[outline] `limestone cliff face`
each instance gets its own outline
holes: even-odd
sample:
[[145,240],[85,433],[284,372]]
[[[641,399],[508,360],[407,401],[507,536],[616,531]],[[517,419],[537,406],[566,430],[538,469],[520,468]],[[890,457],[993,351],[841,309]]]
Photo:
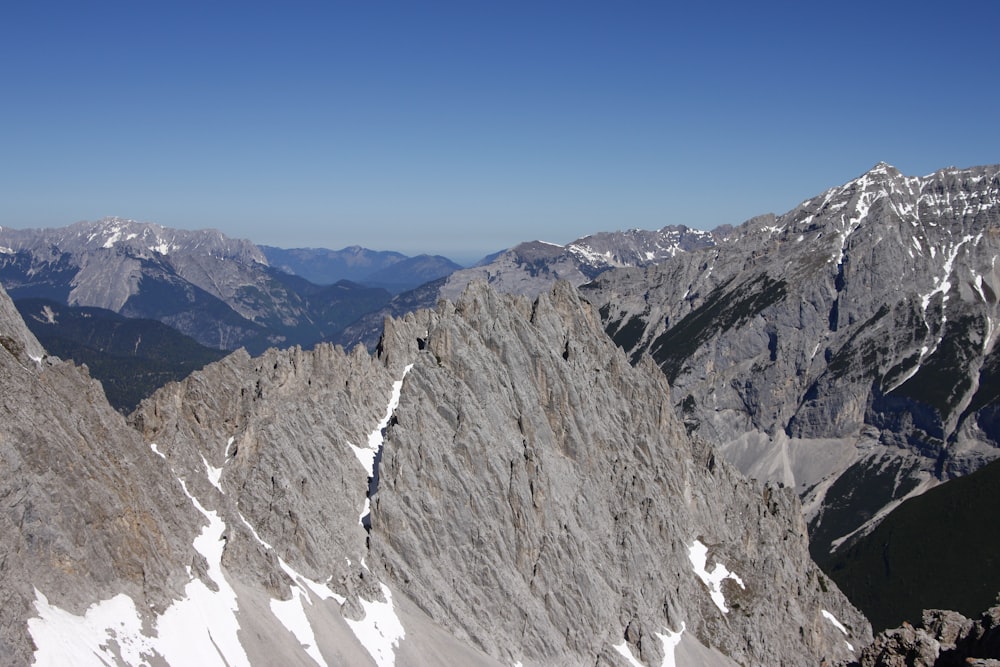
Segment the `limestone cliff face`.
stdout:
[[[810,562],[799,504],[790,490],[749,483],[705,445],[689,438],[672,411],[669,388],[661,372],[648,362],[635,367],[601,332],[600,318],[567,284],[534,299],[500,296],[483,284],[472,285],[458,301],[389,322],[376,355],[332,347],[271,351],[253,359],[241,351],[157,392],[125,421],[108,407],[98,388],[73,366],[3,352],[4,448],[5,533],[2,589],[9,599],[2,616],[3,659],[56,663],[62,649],[116,663],[283,664],[628,664],[626,656],[653,665],[670,653],[682,664],[795,665],[853,658],[870,637],[870,625]],[[91,640],[58,629],[80,626],[86,613]],[[178,635],[178,618],[192,623]]]
[[[867,624],[808,559],[805,525],[791,490],[750,484],[705,446],[689,439],[673,413],[666,379],[648,362],[635,367],[601,334],[598,315],[564,283],[532,302],[524,298],[502,298],[482,285],[473,285],[456,305],[446,305],[388,329],[382,345],[412,362],[385,446],[373,508],[370,563],[379,563],[385,576],[443,625],[504,661],[532,664],[617,664],[615,646],[627,640],[633,654],[652,665],[660,661],[664,647],[656,635],[679,631],[741,664],[795,664],[850,656],[844,636],[822,613],[825,609],[853,628],[852,641],[860,647],[868,633]],[[728,579],[720,584],[727,612],[716,605],[692,568],[691,553],[697,543],[707,546],[709,570],[717,561],[741,578],[743,587]],[[413,342],[404,354],[395,350]]]
[[[244,518],[264,541],[274,546],[274,554],[294,564],[298,570],[316,580],[344,580],[359,570],[367,535],[359,520],[367,493],[367,474],[350,447],[365,447],[368,434],[379,420],[393,381],[383,364],[359,349],[353,356],[326,344],[312,350],[272,350],[254,359],[241,351],[179,383],[169,384],[142,405],[129,419],[148,442],[155,442],[177,471],[186,471],[207,494],[213,491],[205,475],[206,467],[218,470],[219,495],[217,501],[232,531],[229,547],[241,552],[259,550],[256,540],[243,523]],[[227,564],[251,579],[261,578],[260,562],[232,558]],[[264,582],[277,590],[279,584]]]

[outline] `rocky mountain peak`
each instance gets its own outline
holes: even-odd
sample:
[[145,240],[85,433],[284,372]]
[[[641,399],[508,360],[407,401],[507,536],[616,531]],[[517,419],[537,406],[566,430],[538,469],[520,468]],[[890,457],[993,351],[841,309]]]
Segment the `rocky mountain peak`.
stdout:
[[[807,200],[784,215],[755,217],[713,248],[679,256],[643,271],[611,271],[601,275],[585,292],[600,309],[609,333],[637,360],[648,353],[671,379],[677,410],[691,430],[712,441],[747,474],[780,481],[806,494],[816,548],[825,551],[882,516],[879,511],[948,477],[972,470],[999,454],[1000,434],[992,428],[992,390],[1000,273],[996,267],[996,231],[1000,226],[1000,165],[945,170],[921,177],[908,177],[882,163],[861,176]],[[874,492],[841,499],[858,479],[887,476],[890,469],[902,475],[890,488],[874,483]],[[824,497],[840,507],[825,508]]]
[[220,259],[232,259],[244,262],[256,262],[267,266],[267,258],[254,244],[247,240],[230,238],[215,229],[187,230],[167,228],[157,224],[114,217],[106,217],[95,222],[81,222],[66,229],[71,233],[75,232],[85,247],[91,250],[98,248],[119,248],[140,257],[148,256],[153,253],[165,256],[175,252],[190,252],[195,250]]

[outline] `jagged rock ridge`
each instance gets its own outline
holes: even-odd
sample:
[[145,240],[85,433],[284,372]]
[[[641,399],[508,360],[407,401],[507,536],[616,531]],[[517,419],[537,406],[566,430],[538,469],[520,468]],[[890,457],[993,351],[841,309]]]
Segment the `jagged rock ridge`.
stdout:
[[[38,499],[60,483],[79,495],[113,483],[112,495],[141,487],[151,500],[142,530],[167,548],[145,552],[133,569],[59,568],[60,559],[35,558],[30,571],[0,558],[3,591],[17,591],[3,624],[4,656],[55,659],[58,624],[131,601],[131,609],[109,621],[117,639],[99,629],[94,645],[72,647],[81,655],[178,662],[181,648],[203,661],[298,664],[432,663],[623,664],[625,653],[656,665],[667,651],[703,664],[801,664],[802,657],[847,659],[871,637],[867,623],[810,561],[798,502],[788,489],[749,484],[705,446],[689,440],[670,410],[665,378],[652,366],[633,367],[601,334],[598,315],[565,284],[533,301],[499,296],[480,284],[457,302],[390,322],[377,355],[333,348],[273,350],[256,359],[240,352],[156,393],[131,417],[132,432],[106,405],[93,414],[100,388],[83,403],[34,395],[29,410],[20,399],[23,379],[42,386],[51,369],[16,371],[23,363],[4,351],[3,400],[27,416],[15,444],[23,452],[38,446],[38,427],[68,403],[78,436],[56,432],[51,446],[83,440],[79,455],[97,460],[129,451],[121,478],[72,479],[80,467],[55,462],[45,470],[6,474],[42,523],[53,513]],[[73,533],[62,518],[50,524],[56,536],[77,535],[91,546],[120,543],[121,537],[80,517]],[[212,607],[208,627],[192,625],[183,646],[169,643],[177,617],[194,599]],[[108,510],[145,507],[143,500],[103,495]],[[64,376],[82,378],[73,366],[61,364]],[[368,500],[370,529],[362,523]]]
[[873,643],[864,649],[859,661],[853,664],[862,667],[892,667],[907,665],[923,667],[997,667],[1000,663],[1000,605],[990,608],[974,621],[955,612],[946,610],[925,610],[918,627],[908,624],[879,634]]
[[[504,661],[547,664],[613,663],[612,647],[627,639],[630,650],[650,664],[657,664],[664,649],[656,635],[684,630],[680,645],[694,638],[740,664],[794,664],[802,655],[844,657],[845,637],[821,612],[832,604],[830,585],[807,559],[805,530],[793,492],[750,485],[705,447],[689,441],[670,408],[667,384],[650,365],[634,368],[600,334],[598,317],[564,282],[533,302],[522,296],[506,302],[483,285],[471,287],[459,303],[412,319],[405,332],[390,327],[385,340],[410,339],[409,358],[422,347],[407,378],[382,460],[379,490],[373,502],[371,551],[400,588],[442,622]],[[730,610],[714,605],[703,582],[692,575],[692,554],[699,543],[709,545],[710,563],[722,563],[743,580],[743,588],[728,581],[722,586]],[[857,631],[866,623],[842,605],[832,611]]]

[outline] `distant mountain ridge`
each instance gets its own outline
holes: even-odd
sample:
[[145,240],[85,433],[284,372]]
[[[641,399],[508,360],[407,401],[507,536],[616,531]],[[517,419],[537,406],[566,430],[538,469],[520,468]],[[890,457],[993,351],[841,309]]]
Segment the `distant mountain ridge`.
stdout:
[[373,287],[383,288],[395,294],[415,288],[426,283],[449,275],[463,267],[444,256],[423,254],[410,257],[394,251],[377,251],[357,246],[352,246],[337,250],[318,248],[304,248],[284,249],[267,246],[258,246],[272,266],[304,278],[318,285],[326,285],[345,280]]
[[578,286],[614,267],[649,265],[684,252],[712,246],[727,233],[729,227],[722,227],[710,233],[680,225],[664,227],[658,230],[631,230],[599,233],[582,237],[565,246],[541,241],[529,241],[490,255],[473,267],[457,270],[408,292],[396,295],[384,308],[367,315],[348,327],[338,336],[337,341],[349,347],[360,343],[372,349],[377,342],[383,319],[388,316],[399,317],[415,309],[433,307],[438,299],[456,299],[472,281],[482,280],[499,292],[535,296],[550,289],[557,281],[565,281]]
[[0,229],[0,280],[14,299],[34,297],[51,299],[68,305],[100,307],[126,316],[156,319],[213,348],[231,350],[242,346],[258,353],[271,346],[310,345],[331,336],[368,310],[380,307],[390,297],[387,291],[344,282],[322,287],[269,266],[266,256],[250,241],[229,238],[214,230],[185,231],[116,218],[108,218],[95,222],[82,222],[63,228],[35,230]]
[[603,232],[582,237],[564,246],[540,241],[526,242],[491,256],[476,266],[452,273],[441,290],[441,298],[455,298],[472,280],[484,280],[500,292],[522,294],[533,296],[548,289],[556,280],[564,280],[576,286],[591,280],[604,271],[617,267],[650,265],[684,252],[715,245],[717,234],[710,232],[692,229],[682,225],[674,225],[655,230],[634,230]]
[[317,285],[329,285],[341,280],[349,280],[353,282],[362,282],[370,275],[407,259],[407,255],[392,251],[375,251],[356,245],[337,250],[322,248],[281,248],[265,245],[259,245],[260,250],[272,266],[301,277]]

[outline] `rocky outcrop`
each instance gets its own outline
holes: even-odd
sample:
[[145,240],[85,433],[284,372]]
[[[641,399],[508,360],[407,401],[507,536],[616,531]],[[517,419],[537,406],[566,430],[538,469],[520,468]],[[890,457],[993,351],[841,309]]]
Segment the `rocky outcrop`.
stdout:
[[907,624],[899,628],[880,633],[872,644],[863,649],[859,663],[853,663],[862,667],[956,667],[973,665],[981,667],[1000,667],[1000,606],[994,606],[982,614],[978,620],[971,620],[953,611],[929,610],[924,612],[921,626],[917,627]]

